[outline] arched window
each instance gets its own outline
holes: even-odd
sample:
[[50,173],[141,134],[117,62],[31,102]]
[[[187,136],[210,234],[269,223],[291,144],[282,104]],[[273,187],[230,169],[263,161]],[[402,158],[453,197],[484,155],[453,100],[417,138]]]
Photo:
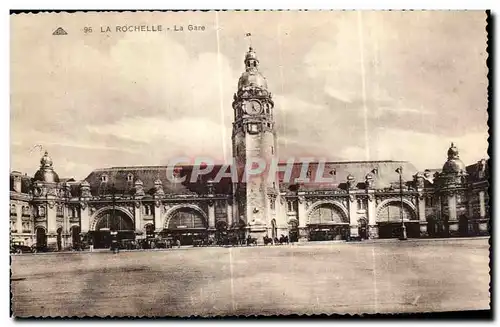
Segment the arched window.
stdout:
[[401,222],[401,209],[402,211],[403,220],[409,220],[416,219],[412,212],[411,208],[404,202],[401,208],[401,202],[395,201],[386,205],[378,211],[377,218],[377,222],[393,223],[397,223]]
[[365,199],[359,198],[357,200],[357,209],[360,210],[366,210],[367,208],[367,204]]
[[28,233],[31,232],[31,226],[29,221],[23,221],[22,224],[22,230],[24,233]]
[[101,177],[101,182],[105,183],[106,182],[108,181],[108,176],[106,174],[102,174]]
[[169,220],[167,228],[170,229],[203,229],[207,228],[206,223],[202,215],[197,211],[190,208],[181,208],[173,213]]
[[63,206],[61,205],[57,205],[56,214],[58,216],[63,216]]
[[310,215],[310,219],[309,224],[338,224],[346,222],[347,219],[341,211],[335,206],[331,204],[327,203],[326,204],[322,204],[317,207],[312,211]]
[[215,201],[215,208],[214,208],[216,220],[226,220],[227,218],[227,201],[223,200],[218,200],[220,201]]
[[10,209],[10,214],[12,215],[16,215],[16,206],[13,204],[11,204]]
[[28,206],[23,206],[22,211],[22,215],[25,216],[30,216],[30,207]]

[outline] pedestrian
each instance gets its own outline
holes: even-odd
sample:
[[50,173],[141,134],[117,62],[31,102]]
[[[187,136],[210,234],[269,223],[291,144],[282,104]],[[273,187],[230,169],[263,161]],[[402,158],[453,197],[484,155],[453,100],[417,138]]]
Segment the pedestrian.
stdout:
[[94,241],[90,240],[89,241],[90,252],[93,252],[94,247],[93,242]]
[[177,239],[176,243],[178,248],[180,248],[181,244],[181,243],[180,239]]

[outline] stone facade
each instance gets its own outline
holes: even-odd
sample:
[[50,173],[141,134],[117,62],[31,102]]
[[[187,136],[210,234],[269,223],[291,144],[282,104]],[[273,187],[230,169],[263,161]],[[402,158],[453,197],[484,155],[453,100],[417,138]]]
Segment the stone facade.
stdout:
[[[241,239],[251,236],[262,242],[263,236],[276,237],[288,234],[292,241],[398,237],[403,222],[409,237],[439,237],[485,235],[489,232],[490,207],[489,202],[489,168],[487,159],[466,167],[460,160],[458,148],[452,144],[448,150],[447,159],[442,169],[419,171],[409,162],[381,161],[309,163],[305,173],[303,163],[279,163],[279,173],[233,182],[229,176],[214,182],[219,171],[228,169],[227,165],[210,166],[209,173],[193,177],[193,165],[177,165],[173,171],[166,166],[122,167],[94,170],[84,180],[60,179],[53,167],[52,160],[46,152],[41,159],[39,169],[32,178],[15,171],[11,173],[10,198],[10,226],[12,239],[60,250],[69,247],[85,238],[90,239],[97,245],[106,243],[106,232],[115,229],[121,232],[122,238],[177,237],[187,244],[197,237],[217,238],[222,233],[232,232]],[[249,158],[272,162],[278,159],[277,136],[274,119],[274,103],[265,78],[259,71],[259,60],[251,48],[245,56],[245,70],[238,83],[238,88],[233,100],[234,118],[232,140],[234,161],[239,175],[244,173]],[[330,177],[329,182],[321,182],[321,177]],[[292,176],[285,176],[285,171],[289,171]]]

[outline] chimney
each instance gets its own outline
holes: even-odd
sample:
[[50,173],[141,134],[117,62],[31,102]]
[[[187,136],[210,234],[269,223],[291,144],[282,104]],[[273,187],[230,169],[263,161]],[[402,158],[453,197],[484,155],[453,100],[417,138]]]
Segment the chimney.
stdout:
[[20,172],[14,171],[13,173],[12,171],[13,181],[13,188],[15,192],[21,193],[22,190],[21,177],[22,176]]

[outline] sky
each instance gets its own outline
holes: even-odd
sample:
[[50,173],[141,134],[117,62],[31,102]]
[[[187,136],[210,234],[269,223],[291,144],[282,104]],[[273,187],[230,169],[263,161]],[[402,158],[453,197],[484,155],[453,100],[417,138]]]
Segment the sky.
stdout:
[[[179,156],[205,156],[221,162],[230,160],[233,111],[231,104],[239,77],[244,70],[243,60],[250,42],[245,33],[252,33],[251,42],[260,61],[260,70],[267,80],[275,102],[275,115],[279,140],[278,152],[281,159],[307,157],[337,161],[378,160],[408,160],[420,170],[443,167],[450,142],[455,143],[465,164],[471,164],[488,156],[486,14],[479,11],[366,11],[283,12],[209,12],[61,13],[29,15],[11,15],[10,74],[10,101],[11,169],[33,175],[39,167],[40,147],[48,151],[59,176],[83,179],[94,169],[116,166],[162,165]],[[125,25],[162,26],[162,32],[117,32],[115,27]],[[69,35],[55,36],[51,33],[58,27],[63,27]],[[203,31],[188,31],[189,24],[205,27]],[[102,32],[108,25],[113,32]]]

